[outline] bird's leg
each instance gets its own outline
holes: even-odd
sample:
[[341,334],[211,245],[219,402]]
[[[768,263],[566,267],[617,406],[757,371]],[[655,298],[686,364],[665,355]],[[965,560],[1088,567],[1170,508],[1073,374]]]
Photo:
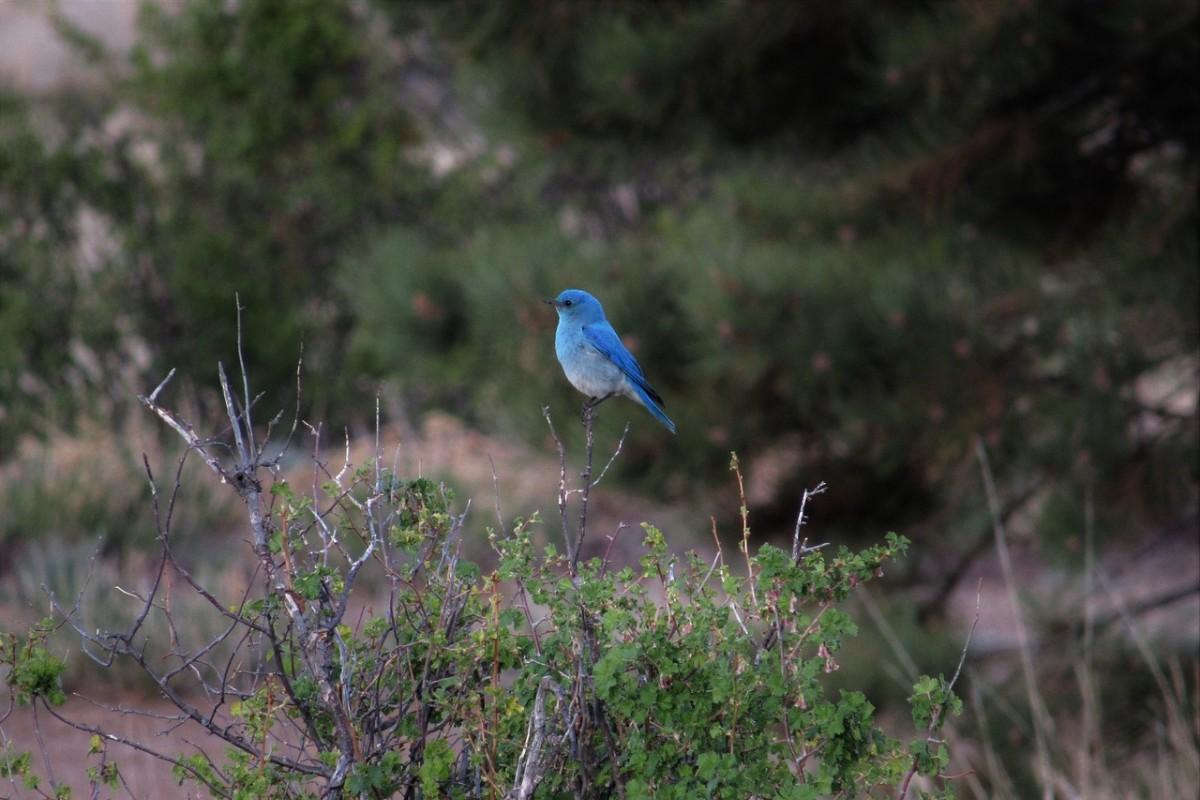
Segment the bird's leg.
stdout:
[[593,397],[588,399],[584,404],[585,408],[595,408],[615,394],[611,392],[601,397]]
[[610,393],[600,397],[591,397],[583,403],[581,411],[581,420],[586,423],[589,417],[594,415],[595,409],[602,403],[614,395],[614,393]]

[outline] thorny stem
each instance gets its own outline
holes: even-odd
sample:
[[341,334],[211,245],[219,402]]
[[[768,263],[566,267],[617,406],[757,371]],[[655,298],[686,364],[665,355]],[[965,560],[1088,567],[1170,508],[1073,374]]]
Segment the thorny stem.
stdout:
[[578,531],[570,565],[570,573],[573,577],[577,576],[580,553],[586,532],[588,504],[592,482],[592,472],[594,441],[594,424],[596,413],[596,406],[585,404],[583,412],[583,421],[585,429],[585,465],[580,475],[581,481],[580,513]]
[[559,457],[559,483],[557,500],[562,529],[568,559],[572,564],[574,561],[574,547],[573,540],[570,534],[566,508],[567,504],[567,494],[565,450],[563,444],[556,431],[550,413],[549,406],[544,406],[543,415],[547,422],[552,437],[555,443]]
[[826,483],[822,481],[815,487],[804,491],[795,525],[791,555],[794,563],[799,563],[800,558],[810,552],[826,545],[819,545],[812,547],[807,547],[807,539],[801,540],[801,529],[806,522],[805,510],[809,498],[824,493],[828,488]]
[[742,535],[741,548],[746,562],[747,580],[752,602],[757,608],[758,602],[756,593],[752,560],[749,551],[749,543],[750,529],[748,519],[748,507],[745,495],[743,477],[740,467],[740,463],[736,454],[732,454],[730,467],[736,476],[740,506],[740,512],[742,528]]

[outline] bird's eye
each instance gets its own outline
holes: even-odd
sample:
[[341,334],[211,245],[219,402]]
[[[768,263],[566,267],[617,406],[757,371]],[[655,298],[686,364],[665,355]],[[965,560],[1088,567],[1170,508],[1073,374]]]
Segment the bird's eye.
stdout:
[[564,300],[562,305],[569,307],[573,304],[571,300]]

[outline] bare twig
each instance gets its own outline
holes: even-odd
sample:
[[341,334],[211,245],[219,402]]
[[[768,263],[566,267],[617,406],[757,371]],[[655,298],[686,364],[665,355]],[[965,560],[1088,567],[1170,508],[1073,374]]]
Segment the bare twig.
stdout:
[[[296,430],[300,421],[300,413],[302,393],[302,385],[301,378],[303,362],[303,345],[301,345],[301,351],[297,361],[296,374],[296,398],[293,419],[288,435],[278,453],[270,461],[271,466],[278,466],[281,462],[289,449]],[[263,446],[264,452],[267,443],[265,440]],[[266,438],[270,439],[270,429]]]
[[223,789],[220,785],[212,783],[206,779],[205,775],[183,760],[164,754],[149,747],[136,740],[109,732],[97,726],[71,719],[60,714],[48,703],[43,700],[43,705],[48,712],[62,723],[82,732],[100,736],[104,740],[121,744],[165,762],[190,775],[216,795],[231,799],[233,795]]
[[501,507],[501,503],[499,483],[494,460],[489,452],[488,457],[491,470],[494,498],[494,507],[497,523],[497,534],[503,534],[505,527]]
[[243,308],[240,303],[240,297],[235,291],[236,321],[236,346],[239,365],[242,378],[244,410],[243,415],[245,432],[247,441],[247,456],[252,453],[256,453],[251,415],[252,400],[250,394],[248,374],[246,370],[243,349],[242,324],[242,314]]
[[[198,452],[212,471],[216,474],[223,483],[232,483],[231,479],[216,456],[208,451],[208,445],[200,439],[189,425],[179,419],[176,415],[157,404],[153,397],[139,395],[139,400],[173,429],[183,438],[188,447]],[[165,379],[159,389],[166,383]]]
[[583,542],[586,535],[587,518],[590,493],[592,486],[592,474],[594,439],[594,424],[596,413],[596,406],[585,404],[583,412],[583,419],[585,430],[585,465],[580,475],[581,481],[580,494],[580,511],[578,527],[570,562],[570,572],[573,578],[578,574],[578,563]]
[[804,490],[794,529],[792,552],[792,561],[798,563],[801,557],[812,550],[826,545],[820,545],[814,548],[807,548],[807,538],[802,543],[800,535],[802,526],[806,523],[805,510],[809,498],[823,493],[828,489],[827,484],[822,480],[816,487]]
[[626,422],[624,429],[612,454],[596,479],[591,484],[592,487],[598,485],[603,479],[612,465],[621,453],[627,435],[630,429],[630,423]]
[[707,585],[713,573],[722,559],[722,549],[719,538],[717,534],[715,517],[710,516],[711,530],[716,552],[715,553],[712,563],[704,577],[700,582],[700,586]]
[[627,523],[621,521],[612,535],[608,537],[608,544],[602,559],[601,574],[605,574],[607,571],[611,562],[611,553],[622,531],[630,527]]
[[551,418],[549,406],[544,406],[543,415],[547,422],[552,437],[555,443],[559,457],[559,472],[558,505],[567,557],[569,563],[573,563],[575,558],[573,541],[569,531],[569,526],[567,514],[567,494],[565,450],[563,444],[556,431]]
[[[233,432],[236,460],[232,469],[226,467],[209,451],[187,424],[149,398],[142,398],[143,402],[182,436],[191,449],[197,449],[216,474],[235,487],[246,506],[252,535],[253,548],[270,586],[282,601],[299,642],[299,652],[306,673],[316,681],[321,704],[331,716],[336,733],[338,757],[332,770],[283,759],[286,766],[328,776],[326,794],[337,794],[357,756],[354,734],[340,689],[333,682],[335,632],[345,613],[348,592],[359,570],[372,554],[379,540],[377,533],[372,536],[363,557],[352,562],[345,576],[345,589],[336,599],[329,594],[327,583],[318,604],[319,608],[311,623],[296,594],[289,589],[290,574],[277,567],[269,546],[271,523],[264,513],[259,469],[270,467],[260,462],[260,453],[256,451],[249,413],[239,415],[224,367],[218,363],[218,374],[226,411]],[[185,702],[163,678],[156,678],[157,685],[182,710],[231,743],[256,754],[258,749],[228,732],[214,729],[211,716],[206,717]],[[141,653],[131,650],[132,635],[112,637],[102,640],[88,634],[87,639],[112,653],[130,656],[153,676]],[[184,667],[195,663],[233,631],[235,622],[220,636],[184,660]],[[251,402],[243,364],[243,394],[247,412]],[[142,619],[149,610],[151,592]],[[239,334],[239,364],[242,359]],[[239,610],[238,621],[244,623]]]
[[175,374],[176,370],[172,368],[163,380],[150,394],[148,398],[151,403],[155,402],[158,396]]

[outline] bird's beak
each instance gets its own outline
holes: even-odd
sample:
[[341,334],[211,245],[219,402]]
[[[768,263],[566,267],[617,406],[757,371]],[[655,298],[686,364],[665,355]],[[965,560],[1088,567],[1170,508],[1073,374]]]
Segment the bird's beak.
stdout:
[[546,299],[542,302],[545,302],[547,304],[552,306],[557,307],[557,302],[553,299]]

